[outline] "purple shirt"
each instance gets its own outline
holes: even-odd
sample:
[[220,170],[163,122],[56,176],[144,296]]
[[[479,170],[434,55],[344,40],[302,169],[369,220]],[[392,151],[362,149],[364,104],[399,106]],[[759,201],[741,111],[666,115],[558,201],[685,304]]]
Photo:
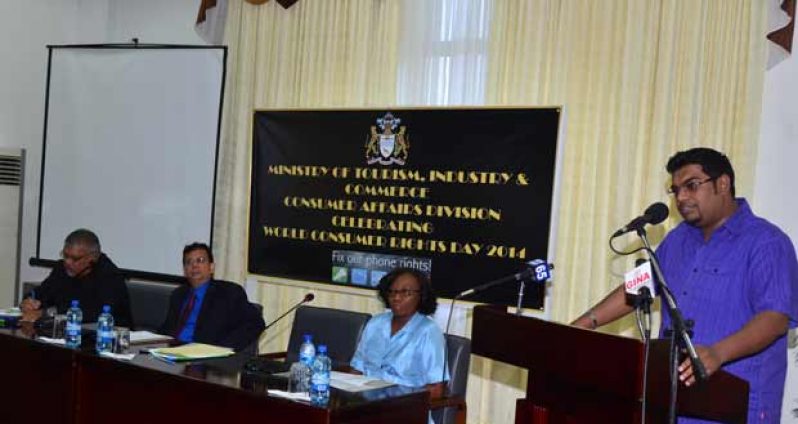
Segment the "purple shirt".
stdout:
[[[774,225],[753,214],[746,200],[739,198],[737,211],[704,242],[702,230],[683,222],[667,235],[656,251],[668,283],[685,318],[695,321],[693,344],[708,346],[737,332],[757,314],[766,311],[775,311],[788,315],[790,328],[796,327],[798,318],[798,265],[794,248],[788,237]],[[787,339],[785,335],[757,354],[725,364],[723,369],[748,381],[750,386],[748,423],[779,423],[787,362]],[[669,316],[663,308],[663,329],[670,328]],[[682,423],[703,421],[680,419]]]

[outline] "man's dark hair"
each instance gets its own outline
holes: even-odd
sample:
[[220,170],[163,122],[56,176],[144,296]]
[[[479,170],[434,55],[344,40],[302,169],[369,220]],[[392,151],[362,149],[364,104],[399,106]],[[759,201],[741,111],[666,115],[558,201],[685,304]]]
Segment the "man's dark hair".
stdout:
[[685,166],[693,164],[700,165],[704,173],[714,180],[725,174],[730,178],[730,190],[733,198],[735,195],[735,176],[731,163],[726,155],[711,148],[699,147],[683,151],[678,152],[670,158],[666,166],[666,171],[672,175],[677,171]]
[[187,254],[193,251],[198,250],[202,250],[206,252],[210,263],[214,263],[214,258],[212,252],[210,248],[206,243],[195,242],[185,246],[183,250],[183,258],[185,258]]
[[66,238],[64,242],[64,247],[80,245],[86,246],[91,254],[99,255],[101,252],[101,248],[99,240],[95,233],[85,228],[81,228],[73,231]]
[[396,268],[381,278],[377,287],[379,296],[386,308],[390,308],[388,292],[391,286],[396,279],[403,275],[410,275],[414,277],[419,284],[420,294],[420,298],[418,310],[422,315],[430,315],[434,313],[437,307],[437,298],[432,288],[432,284],[427,274],[412,268]]

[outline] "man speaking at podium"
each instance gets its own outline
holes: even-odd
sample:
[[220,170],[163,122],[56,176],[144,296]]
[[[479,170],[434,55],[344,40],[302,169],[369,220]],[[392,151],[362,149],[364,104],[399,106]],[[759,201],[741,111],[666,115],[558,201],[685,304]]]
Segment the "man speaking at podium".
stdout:
[[[787,363],[787,330],[798,326],[798,264],[793,246],[788,237],[776,226],[754,215],[745,198],[735,198],[734,172],[728,158],[720,152],[707,148],[695,148],[673,155],[666,167],[672,178],[671,192],[683,221],[667,235],[656,251],[663,273],[685,318],[694,321],[694,342],[699,357],[710,376],[721,368],[746,380],[750,384],[748,423],[779,423]],[[623,285],[571,324],[591,329],[613,321],[633,311],[625,302]],[[679,379],[688,386],[696,382],[689,359],[679,365]],[[669,314],[663,308],[662,329],[669,329],[671,325]],[[679,422],[702,422],[681,418]]]

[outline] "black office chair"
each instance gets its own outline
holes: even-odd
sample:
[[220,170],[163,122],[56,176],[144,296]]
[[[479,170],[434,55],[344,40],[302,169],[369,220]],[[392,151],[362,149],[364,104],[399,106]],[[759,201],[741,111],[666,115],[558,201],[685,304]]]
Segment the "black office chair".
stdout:
[[431,400],[430,408],[433,420],[436,424],[465,424],[467,408],[465,400],[470,363],[471,343],[470,339],[454,335],[446,335],[448,365],[450,372],[450,378],[447,385],[447,392],[444,398]]
[[129,295],[131,312],[133,321],[137,330],[145,330],[156,332],[164,322],[169,306],[169,302],[172,292],[179,286],[175,284],[140,281],[126,280]]
[[[258,355],[259,343],[259,336],[249,345],[238,353],[246,357],[253,357]],[[250,302],[251,305],[256,308],[261,316],[263,315],[263,305],[254,302]]]
[[334,368],[348,367],[357,347],[360,336],[371,314],[328,308],[303,306],[296,310],[288,345],[286,352],[278,352],[266,354],[260,356],[273,359],[283,357],[287,363],[297,362],[298,358],[298,352],[304,334],[311,334],[315,345],[323,344],[327,345],[328,355],[331,359]]

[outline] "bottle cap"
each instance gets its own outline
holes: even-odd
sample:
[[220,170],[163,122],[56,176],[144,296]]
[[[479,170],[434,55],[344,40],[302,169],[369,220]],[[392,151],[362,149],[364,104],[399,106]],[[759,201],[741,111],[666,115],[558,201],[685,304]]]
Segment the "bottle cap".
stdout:
[[110,305],[103,305],[103,307],[102,309],[104,313],[110,313],[111,308]]
[[310,334],[304,334],[303,336],[304,342],[309,343],[313,342],[312,341],[312,335]]
[[79,306],[79,301],[77,299],[73,299],[71,302],[71,307],[75,308]]
[[327,346],[325,345],[319,345],[317,348],[318,352],[321,354],[326,354],[327,350]]

